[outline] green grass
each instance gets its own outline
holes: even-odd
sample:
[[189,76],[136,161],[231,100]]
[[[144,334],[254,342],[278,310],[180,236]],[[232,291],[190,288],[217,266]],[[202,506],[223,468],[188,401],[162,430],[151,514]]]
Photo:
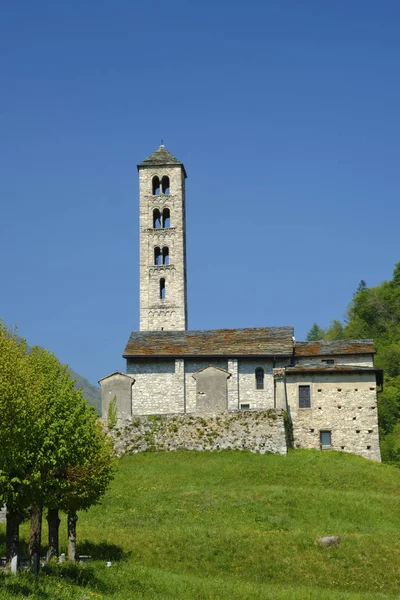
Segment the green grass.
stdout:
[[[0,578],[0,599],[20,598],[88,600],[94,598],[127,600],[131,598],[194,599],[342,600],[400,598],[400,470],[389,466],[376,464],[345,453],[302,451],[293,451],[286,457],[235,452],[209,453],[205,452],[147,453],[122,458],[117,476],[102,504],[81,515],[78,523],[79,553],[90,553],[94,559],[86,565],[56,565],[45,570],[36,582],[27,576]],[[342,543],[336,548],[321,548],[314,540],[322,535],[339,535]],[[0,534],[4,553],[4,526]],[[106,560],[112,560],[112,567],[106,568]],[[63,536],[61,543],[65,550],[66,540]],[[27,526],[22,531],[26,541]]]

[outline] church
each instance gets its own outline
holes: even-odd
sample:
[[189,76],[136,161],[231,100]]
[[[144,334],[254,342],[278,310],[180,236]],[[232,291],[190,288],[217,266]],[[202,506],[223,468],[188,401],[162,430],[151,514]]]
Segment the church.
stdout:
[[109,403],[116,397],[118,416],[167,415],[211,415],[247,411],[253,412],[270,410],[285,411],[290,421],[293,447],[338,450],[355,453],[371,460],[380,461],[377,407],[377,394],[383,383],[383,373],[374,367],[374,348],[372,340],[344,340],[328,342],[297,342],[291,326],[193,331],[187,329],[187,306],[185,189],[186,171],[183,164],[162,145],[154,153],[138,165],[139,182],[140,256],[140,330],[131,333],[123,353],[126,363],[126,373],[115,372],[100,379],[103,416],[107,415]]

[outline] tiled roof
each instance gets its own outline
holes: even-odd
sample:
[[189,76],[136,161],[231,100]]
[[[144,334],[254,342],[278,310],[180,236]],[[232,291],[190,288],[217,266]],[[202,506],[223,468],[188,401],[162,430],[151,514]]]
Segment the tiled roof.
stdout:
[[269,328],[231,329],[196,331],[150,331],[132,332],[123,354],[124,358],[152,356],[156,357],[199,356],[291,356],[293,351],[293,327],[271,327]]
[[296,342],[295,351],[295,356],[317,356],[336,355],[359,354],[374,354],[374,347],[373,340],[369,339],[364,340],[346,340],[326,341],[304,342]]
[[153,166],[178,165],[182,166],[186,176],[186,172],[183,163],[181,162],[173,155],[166,149],[164,145],[160,145],[160,147],[152,154],[141,163],[137,166],[139,167]]

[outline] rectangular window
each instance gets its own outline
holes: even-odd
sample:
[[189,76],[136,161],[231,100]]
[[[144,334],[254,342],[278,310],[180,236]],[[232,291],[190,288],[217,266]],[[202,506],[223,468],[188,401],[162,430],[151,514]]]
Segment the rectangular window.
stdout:
[[326,364],[329,365],[334,365],[335,362],[334,359],[322,359],[321,362]]
[[331,431],[320,431],[320,441],[321,449],[331,449]]
[[264,389],[264,370],[261,368],[257,368],[255,371],[256,388],[257,390],[261,390]]
[[310,408],[311,406],[311,402],[310,385],[299,385],[299,408]]
[[249,410],[250,408],[250,404],[240,404],[241,411],[242,410]]

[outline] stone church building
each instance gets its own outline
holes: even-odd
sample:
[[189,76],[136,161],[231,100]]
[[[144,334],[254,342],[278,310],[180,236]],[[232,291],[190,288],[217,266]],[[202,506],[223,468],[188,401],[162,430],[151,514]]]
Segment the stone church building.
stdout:
[[293,431],[294,447],[340,450],[355,453],[375,461],[380,461],[377,410],[377,393],[382,383],[382,372],[374,368],[374,348],[372,340],[361,340],[325,342],[295,342],[293,327],[273,327],[192,331],[187,329],[185,190],[186,171],[183,164],[162,145],[153,154],[138,165],[140,204],[140,330],[131,333],[123,354],[126,361],[126,373],[115,372],[101,379],[103,416],[107,414],[109,403],[116,396],[119,415],[167,415],[176,414],[211,415],[245,411],[257,412],[271,409],[288,413]]

